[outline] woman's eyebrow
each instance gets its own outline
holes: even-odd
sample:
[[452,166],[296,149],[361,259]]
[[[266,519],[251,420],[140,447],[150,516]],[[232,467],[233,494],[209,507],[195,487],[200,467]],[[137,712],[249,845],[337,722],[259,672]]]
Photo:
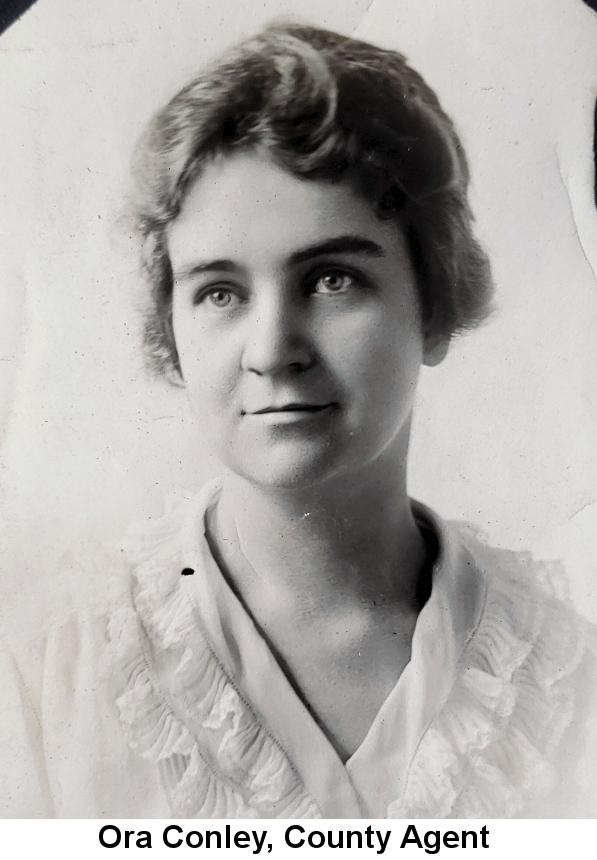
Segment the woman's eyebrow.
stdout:
[[288,260],[288,265],[296,265],[307,261],[314,257],[329,254],[356,253],[374,257],[380,257],[385,256],[385,250],[377,243],[364,237],[356,235],[346,235],[329,239],[291,254]]
[[221,259],[217,259],[185,267],[179,271],[174,273],[173,277],[178,280],[191,277],[198,274],[211,271],[218,271],[232,273],[238,272],[240,267],[231,260]]

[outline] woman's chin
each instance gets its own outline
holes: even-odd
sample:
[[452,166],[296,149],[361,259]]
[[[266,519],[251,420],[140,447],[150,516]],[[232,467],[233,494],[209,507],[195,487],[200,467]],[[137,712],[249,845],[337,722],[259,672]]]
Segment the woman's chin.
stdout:
[[297,457],[297,452],[279,451],[271,451],[266,455],[250,457],[246,456],[225,463],[226,468],[254,485],[275,490],[301,490],[320,485],[331,479],[346,466],[345,457],[339,458],[328,448],[318,452],[301,452]]

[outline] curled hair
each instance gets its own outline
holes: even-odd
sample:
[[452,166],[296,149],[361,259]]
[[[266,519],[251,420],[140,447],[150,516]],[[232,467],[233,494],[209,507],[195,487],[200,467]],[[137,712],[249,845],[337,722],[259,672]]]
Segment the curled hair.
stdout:
[[480,323],[488,314],[492,289],[489,263],[472,232],[473,217],[467,199],[469,173],[465,154],[451,119],[444,113],[434,92],[400,54],[324,30],[299,25],[273,26],[234,48],[185,87],[154,118],[138,146],[134,169],[137,190],[135,212],[142,243],[142,257],[150,288],[150,305],[146,321],[145,344],[150,363],[160,371],[181,373],[172,326],[172,272],[166,241],[166,227],[179,215],[188,191],[214,155],[258,147],[290,174],[307,179],[349,183],[369,203],[379,219],[395,219],[405,226],[427,333],[447,339]]

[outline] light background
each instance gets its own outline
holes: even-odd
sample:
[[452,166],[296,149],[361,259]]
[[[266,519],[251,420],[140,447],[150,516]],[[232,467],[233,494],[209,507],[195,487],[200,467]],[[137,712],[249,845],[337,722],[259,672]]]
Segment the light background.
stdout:
[[51,588],[56,561],[66,548],[115,539],[132,519],[160,513],[165,495],[181,487],[194,488],[217,471],[217,465],[196,439],[183,392],[151,379],[143,370],[139,342],[139,282],[136,259],[119,217],[124,207],[132,145],[150,114],[180,87],[205,60],[274,18],[308,21],[401,50],[434,87],[462,133],[472,165],[474,206],[481,238],[492,259],[497,289],[497,313],[483,329],[455,343],[444,365],[424,372],[415,422],[410,471],[411,493],[448,517],[476,522],[497,545],[565,557],[578,607],[597,621],[597,218],[592,196],[592,113],[597,93],[597,16],[576,0],[244,0],[41,0],[0,39],[0,276],[1,280],[0,359],[3,590]]

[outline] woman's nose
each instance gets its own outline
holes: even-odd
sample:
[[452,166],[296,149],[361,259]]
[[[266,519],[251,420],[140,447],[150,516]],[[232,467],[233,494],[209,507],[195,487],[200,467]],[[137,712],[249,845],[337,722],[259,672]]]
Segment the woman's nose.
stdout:
[[309,337],[307,322],[301,309],[293,302],[283,297],[275,296],[261,302],[255,307],[247,320],[242,360],[242,366],[244,370],[260,375],[274,375],[286,372],[300,372],[309,368],[315,362],[315,351]]

